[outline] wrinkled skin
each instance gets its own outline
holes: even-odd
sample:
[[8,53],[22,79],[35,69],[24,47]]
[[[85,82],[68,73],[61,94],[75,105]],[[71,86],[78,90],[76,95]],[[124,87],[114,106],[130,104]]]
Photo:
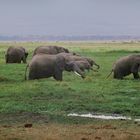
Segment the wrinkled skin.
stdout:
[[113,77],[117,79],[123,79],[123,77],[124,77],[131,74],[132,72],[134,79],[136,79],[140,78],[139,74],[138,73],[140,69],[140,55],[128,55],[130,56],[126,56],[121,58],[115,62],[113,67],[112,72],[114,72],[114,76]]
[[7,50],[5,57],[6,61],[6,63],[21,63],[22,60],[24,64],[25,62],[26,64],[26,58],[27,60],[28,52],[24,49],[26,48],[20,47],[9,47]]
[[39,46],[41,47],[37,47],[34,51],[33,56],[37,54],[41,53],[45,54],[43,53],[48,54],[57,54],[62,52],[69,53],[69,50],[65,48],[57,46]]
[[[70,65],[66,62],[64,57],[57,55],[50,55],[42,54],[38,54],[34,56],[31,61],[27,66],[28,68],[29,66],[29,75],[28,79],[30,80],[44,78],[52,77],[57,80],[62,81],[63,77],[63,74],[62,74],[64,70],[69,71],[70,68],[72,70],[70,71],[75,71],[80,75],[81,75],[82,78],[84,78],[83,72],[80,70],[78,66],[74,64],[70,64]],[[25,76],[25,80],[26,78],[26,73],[27,69],[26,67]]]

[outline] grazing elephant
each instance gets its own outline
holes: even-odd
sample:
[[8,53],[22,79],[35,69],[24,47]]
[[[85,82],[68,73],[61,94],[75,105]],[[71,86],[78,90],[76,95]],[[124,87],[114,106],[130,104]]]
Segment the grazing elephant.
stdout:
[[99,69],[101,67],[97,64],[96,63],[96,62],[90,58],[85,57],[74,54],[76,55],[74,55],[70,53],[61,53],[57,54],[60,55],[64,57],[66,57],[64,58],[68,61],[81,61],[88,62],[92,68],[93,64],[94,65]]
[[28,52],[24,49],[26,48],[20,47],[9,47],[7,50],[5,57],[6,61],[6,63],[21,63],[22,60],[24,64],[25,62],[26,64],[26,58],[27,60]]
[[89,70],[87,71],[92,70],[93,70],[92,66],[90,65],[88,61],[80,60],[76,61],[71,61],[67,64],[75,64],[84,72],[85,70]]
[[29,64],[27,65],[25,73],[25,81],[26,79],[26,75],[27,67],[29,67],[29,74],[28,79],[30,80],[44,78],[52,77],[57,80],[62,81],[62,74],[64,70],[69,71],[70,71],[70,70],[75,72],[83,78],[84,78],[84,74],[76,64],[69,64],[66,62],[64,57],[57,55],[51,55],[47,54],[49,55],[43,54],[38,54],[34,56]]
[[111,75],[112,72],[114,72],[114,78],[119,79],[123,79],[123,77],[128,75],[132,73],[134,77],[134,79],[136,79],[140,78],[139,74],[138,74],[140,67],[140,55],[128,55],[130,56],[126,56],[121,58],[114,63],[113,68],[110,74],[109,74],[107,78]]
[[57,46],[42,46],[38,47],[34,50],[33,55],[33,56],[37,54],[41,53],[45,54],[43,53],[48,54],[57,54],[62,52],[69,53],[69,50],[65,48]]

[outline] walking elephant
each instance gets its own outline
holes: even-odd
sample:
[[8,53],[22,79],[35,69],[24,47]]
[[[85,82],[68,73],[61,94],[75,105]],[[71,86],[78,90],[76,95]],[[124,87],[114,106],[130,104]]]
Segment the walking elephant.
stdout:
[[65,48],[58,46],[40,46],[36,48],[33,53],[33,56],[37,54],[41,53],[45,54],[43,53],[48,54],[57,54],[62,52],[69,53],[69,50]]
[[52,77],[57,80],[62,81],[63,77],[62,73],[63,73],[64,70],[69,71],[73,71],[77,73],[83,78],[84,78],[84,74],[76,64],[71,64],[67,63],[67,62],[63,56],[55,55],[38,54],[34,56],[33,57],[30,63],[27,65],[25,73],[25,81],[26,79],[26,73],[28,66],[29,68],[29,74],[28,79],[30,80],[44,78]]
[[28,52],[24,49],[26,48],[20,47],[9,47],[7,50],[5,57],[6,61],[6,63],[21,63],[22,60],[24,64],[25,62],[26,64],[26,58],[27,60]]
[[112,72],[114,72],[114,76],[113,77],[117,79],[124,79],[122,78],[132,73],[134,78],[135,79],[136,79],[140,78],[139,74],[138,73],[140,69],[140,55],[128,55],[130,56],[125,56],[117,60],[114,64],[111,72],[108,76],[108,77],[110,76]]

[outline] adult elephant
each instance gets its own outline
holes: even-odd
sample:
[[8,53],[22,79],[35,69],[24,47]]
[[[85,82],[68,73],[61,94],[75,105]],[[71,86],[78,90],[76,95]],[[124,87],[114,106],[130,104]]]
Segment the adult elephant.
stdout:
[[28,52],[24,49],[26,48],[20,47],[9,47],[7,50],[5,57],[6,61],[6,63],[21,63],[22,60],[24,64],[25,62],[26,64],[26,58],[27,60]]
[[40,46],[36,48],[33,53],[33,56],[37,54],[41,53],[45,54],[43,53],[48,54],[57,54],[62,52],[69,53],[69,50],[65,48],[58,46]]
[[78,55],[75,54],[74,56],[72,53],[60,53],[57,55],[63,56],[66,60],[67,62],[74,61],[72,62],[77,61],[84,61],[81,63],[87,63],[88,61],[88,64],[85,65],[88,65],[89,63],[90,66],[91,67],[95,65],[97,68],[98,70],[100,67],[95,61],[90,58]]
[[109,77],[113,71],[114,73],[113,77],[116,79],[124,79],[122,78],[132,73],[134,78],[135,79],[136,79],[140,78],[139,74],[138,73],[140,69],[140,55],[128,55],[130,56],[125,56],[117,60],[114,64],[111,72],[108,76]]
[[50,55],[42,54],[38,54],[34,56],[33,57],[30,63],[27,65],[25,73],[25,81],[26,79],[26,75],[27,67],[29,67],[29,74],[28,79],[30,80],[44,78],[52,77],[57,80],[62,81],[63,77],[63,75],[62,74],[64,70],[69,71],[73,71],[77,73],[83,78],[84,78],[84,73],[80,70],[78,66],[74,64],[70,64],[65,61],[65,58],[63,56],[57,55]]

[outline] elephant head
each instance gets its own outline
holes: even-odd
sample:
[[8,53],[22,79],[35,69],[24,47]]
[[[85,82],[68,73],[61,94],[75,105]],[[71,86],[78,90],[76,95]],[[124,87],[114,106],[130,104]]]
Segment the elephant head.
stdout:
[[96,61],[94,61],[90,58],[86,58],[86,59],[92,67],[93,65],[97,66],[97,70],[98,69],[101,67],[99,65],[94,62]]
[[64,53],[69,53],[69,50],[65,48],[56,46],[53,46],[56,48],[57,52],[57,53],[66,52]]
[[23,62],[26,63],[26,60],[28,56],[28,53],[26,49],[22,47],[18,47],[22,50],[23,50],[24,54],[23,58]]
[[85,78],[85,76],[81,69],[79,68],[77,64],[72,61],[68,62],[64,57],[58,55],[56,63],[56,70],[59,74],[61,70],[62,71],[65,70],[71,72],[72,71],[79,76],[82,76],[80,77]]
[[71,62],[67,62],[65,66],[65,70],[70,72],[71,71],[72,71],[79,76],[82,76],[80,77],[85,78],[85,74],[84,73],[74,61],[69,61]]

